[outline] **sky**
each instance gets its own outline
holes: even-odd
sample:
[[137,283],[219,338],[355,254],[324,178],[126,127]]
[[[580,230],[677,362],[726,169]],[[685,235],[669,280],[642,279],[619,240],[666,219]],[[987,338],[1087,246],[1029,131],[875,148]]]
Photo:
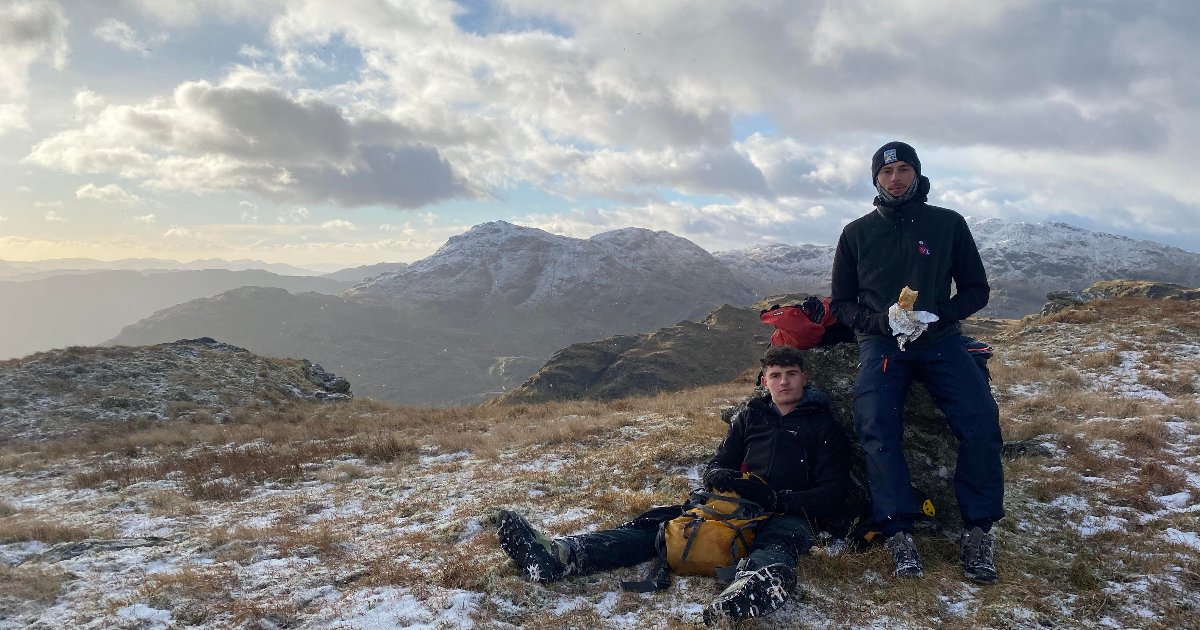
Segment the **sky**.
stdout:
[[578,238],[629,226],[671,231],[715,252],[768,243],[834,244],[843,225],[871,209],[870,157],[877,147],[895,138],[915,145],[931,185],[930,202],[970,215],[1030,222],[1051,220],[1200,251],[1200,43],[1200,4],[1191,0],[994,0],[984,3],[943,0],[570,1],[566,0],[0,0],[0,260],[18,261],[57,258],[246,258],[314,267],[418,260],[475,224],[499,219]]

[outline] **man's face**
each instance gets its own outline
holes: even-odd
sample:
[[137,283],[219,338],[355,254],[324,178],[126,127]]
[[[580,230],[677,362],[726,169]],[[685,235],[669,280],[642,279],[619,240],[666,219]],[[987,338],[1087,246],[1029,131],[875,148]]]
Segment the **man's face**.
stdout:
[[911,165],[903,161],[896,161],[882,167],[877,176],[877,184],[894,197],[899,197],[907,191],[916,177],[916,171]]
[[807,375],[799,366],[767,366],[762,377],[762,383],[769,390],[773,402],[777,405],[785,405],[794,404],[800,401],[803,395],[803,390],[807,380]]

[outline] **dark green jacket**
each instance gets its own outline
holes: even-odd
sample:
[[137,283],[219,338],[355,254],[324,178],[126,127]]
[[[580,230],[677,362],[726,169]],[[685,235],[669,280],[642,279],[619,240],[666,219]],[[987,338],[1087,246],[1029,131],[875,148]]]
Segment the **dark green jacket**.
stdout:
[[[991,291],[975,241],[963,217],[956,212],[914,200],[896,208],[877,205],[873,211],[845,226],[836,249],[832,274],[831,307],[838,320],[854,330],[859,341],[873,337],[892,339],[887,322],[887,309],[896,302],[902,288],[908,286],[920,292],[914,309],[932,312],[941,318],[911,345],[924,345],[961,332],[958,322],[986,306]],[[955,286],[955,294],[951,296],[951,280]]]

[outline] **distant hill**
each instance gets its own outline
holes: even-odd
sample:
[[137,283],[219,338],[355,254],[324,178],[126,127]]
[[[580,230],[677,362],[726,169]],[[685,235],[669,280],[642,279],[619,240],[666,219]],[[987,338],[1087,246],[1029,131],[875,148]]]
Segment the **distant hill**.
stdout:
[[78,435],[100,424],[134,424],[164,420],[227,421],[237,408],[248,405],[272,406],[284,401],[350,399],[349,383],[306,360],[285,360],[261,357],[239,348],[210,339],[195,339],[151,346],[110,348],[77,347],[40,353],[18,360],[0,361],[0,443],[13,439],[33,440]]
[[306,357],[351,380],[358,395],[385,400],[402,400],[417,404],[458,404],[478,401],[521,383],[545,358],[527,359],[515,375],[511,371],[523,363],[521,357],[505,356],[505,345],[483,334],[469,332],[406,316],[393,307],[339,296],[310,293],[292,294],[278,288],[242,287],[212,297],[193,300],[158,312],[122,330],[109,344],[137,346],[159,343],[163,340],[207,335],[270,357]]
[[402,271],[364,282],[346,294],[356,298],[392,304],[417,316],[432,317],[460,328],[513,337],[535,351],[547,354],[572,342],[646,330],[684,319],[697,319],[722,303],[744,304],[754,301],[754,293],[713,256],[690,241],[667,233],[634,228],[610,231],[585,239],[576,239],[498,221],[480,225],[451,239],[432,256],[416,262]]
[[[1200,255],[1167,245],[1081,229],[1064,223],[1011,223],[996,219],[968,218],[993,289],[990,303],[981,315],[1012,318],[1038,311],[1050,291],[1080,290],[1099,280],[1130,279],[1177,283],[1187,286],[1200,286]],[[775,244],[716,253],[717,257],[759,293],[804,291],[828,294],[834,247],[811,245],[795,246]]]
[[[213,270],[146,273],[134,271],[100,271],[79,275],[61,275],[25,282],[0,282],[0,319],[0,359],[23,356],[32,352],[67,346],[97,344],[119,333],[121,328],[168,306],[243,286],[268,286],[296,292],[313,291],[332,294],[347,288],[349,284],[330,279],[296,276],[283,276],[263,271]],[[172,341],[181,337],[156,341]]]
[[343,269],[338,271],[321,275],[320,277],[346,282],[358,283],[385,273],[392,273],[400,271],[408,267],[408,263],[385,263],[369,264],[356,267]]

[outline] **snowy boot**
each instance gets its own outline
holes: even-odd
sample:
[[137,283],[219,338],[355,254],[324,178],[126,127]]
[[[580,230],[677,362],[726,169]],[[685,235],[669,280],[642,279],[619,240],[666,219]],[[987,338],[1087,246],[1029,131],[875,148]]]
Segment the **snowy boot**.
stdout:
[[904,578],[923,577],[923,568],[919,554],[912,535],[910,532],[901,531],[888,538],[885,542],[885,546],[891,554],[894,566],[894,576]]
[[499,514],[498,536],[501,547],[521,570],[523,578],[532,582],[547,583],[561,579],[571,572],[570,553],[569,547],[561,541],[550,540],[531,526],[525,518],[513,511],[501,510]]
[[741,620],[768,615],[782,606],[788,598],[796,582],[795,569],[781,563],[776,563],[754,570],[740,570],[726,589],[719,594],[705,609],[703,615],[705,624],[711,626],[723,620]]
[[962,533],[960,558],[965,576],[972,581],[983,584],[990,584],[999,579],[993,558],[994,538],[992,532],[985,532],[981,527],[974,527]]

